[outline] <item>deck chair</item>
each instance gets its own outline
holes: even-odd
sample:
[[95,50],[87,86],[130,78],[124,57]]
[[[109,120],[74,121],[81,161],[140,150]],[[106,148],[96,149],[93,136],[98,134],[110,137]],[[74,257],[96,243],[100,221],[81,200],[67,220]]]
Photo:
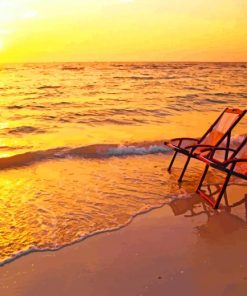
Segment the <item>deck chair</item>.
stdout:
[[[197,189],[197,193],[203,198],[211,204],[213,208],[217,209],[226,190],[228,184],[232,175],[233,175],[247,181],[247,136],[245,136],[242,142],[237,149],[219,147],[207,148],[202,151],[204,152],[206,151],[211,153],[206,155],[203,153],[198,156],[198,160],[199,159],[206,163],[206,166],[203,174]],[[201,188],[204,180],[207,174],[209,167],[213,167],[213,168],[221,171],[226,173],[226,177],[218,195],[214,201],[213,197],[211,195],[207,195]],[[215,153],[219,151],[225,151],[227,150],[229,154],[231,151],[231,156],[226,160],[221,161],[215,158]]]
[[[187,156],[187,160],[185,164],[181,174],[178,180],[180,182],[182,182],[183,177],[191,158],[196,158],[201,152],[203,148],[210,147],[216,147],[220,145],[227,138],[226,147],[229,147],[231,138],[231,132],[232,130],[245,114],[247,110],[242,110],[236,109],[226,108],[221,114],[218,118],[208,130],[200,139],[192,138],[175,138],[168,142],[164,142],[164,146],[165,145],[174,150],[174,154],[171,160],[170,164],[168,168],[168,172],[171,172],[172,167],[176,157],[179,152]],[[226,150],[226,154],[225,159],[229,158],[228,157],[228,150]]]

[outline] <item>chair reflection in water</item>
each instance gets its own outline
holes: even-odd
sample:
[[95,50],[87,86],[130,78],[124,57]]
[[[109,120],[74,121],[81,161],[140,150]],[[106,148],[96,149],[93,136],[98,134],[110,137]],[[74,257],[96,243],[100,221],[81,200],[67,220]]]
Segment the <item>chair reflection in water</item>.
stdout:
[[[224,192],[224,198],[225,204],[221,206],[221,211],[215,211],[203,198],[202,200],[198,194],[194,194],[189,198],[175,199],[169,204],[175,216],[182,215],[185,217],[194,217],[205,214],[207,217],[207,221],[206,225],[198,227],[201,229],[213,224],[217,227],[217,225],[221,224],[227,226],[222,228],[225,232],[244,227],[246,227],[247,223],[247,195],[245,192],[241,198],[241,193],[237,201],[230,202],[231,198],[228,197],[227,192]],[[218,184],[214,185],[210,184],[211,185],[206,185],[207,191],[211,193],[211,195],[218,195],[222,187]],[[246,188],[246,184],[238,184],[238,186]],[[228,186],[235,185],[236,184],[231,184]]]

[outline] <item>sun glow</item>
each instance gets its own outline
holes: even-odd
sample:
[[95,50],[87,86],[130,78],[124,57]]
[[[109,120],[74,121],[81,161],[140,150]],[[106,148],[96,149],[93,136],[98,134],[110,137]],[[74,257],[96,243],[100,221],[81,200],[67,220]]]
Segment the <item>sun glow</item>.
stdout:
[[[0,62],[17,62],[74,61],[98,61],[129,60],[152,61],[156,60],[163,61],[175,60],[228,61],[242,61],[247,60],[247,36],[246,32],[247,22],[245,17],[247,12],[247,2],[243,0],[176,0],[172,1],[156,0],[151,1],[147,0],[58,0],[51,1],[44,0],[0,0],[0,33],[1,47]],[[8,32],[4,37],[4,43],[1,32]]]
[[4,48],[4,43],[1,39],[0,41],[0,50],[1,52]]

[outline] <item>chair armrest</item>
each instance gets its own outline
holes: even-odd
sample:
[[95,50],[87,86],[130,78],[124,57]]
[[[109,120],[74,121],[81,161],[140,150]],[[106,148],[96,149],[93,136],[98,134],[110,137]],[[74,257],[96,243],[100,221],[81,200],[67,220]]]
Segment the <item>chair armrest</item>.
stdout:
[[226,166],[230,164],[236,164],[240,162],[247,162],[247,158],[233,158],[235,159],[227,160],[221,164],[227,165]]
[[183,137],[181,138],[175,138],[171,140],[171,142],[174,141],[183,140],[181,141],[186,140],[192,140],[198,142],[199,140],[199,139],[187,137]]
[[200,140],[195,138],[183,137],[185,138],[174,138],[169,141],[165,141],[164,144],[165,145],[169,144],[169,143],[174,145],[176,145],[172,143],[174,142],[177,142],[176,146],[178,147],[182,147],[181,146],[183,143],[183,141],[193,141],[197,142]]
[[227,151],[236,152],[236,150],[231,148],[215,147],[209,147],[201,150],[201,153],[206,152],[212,152],[223,151]]
[[198,139],[194,138],[189,138],[185,137],[187,138],[175,138],[170,141],[186,140],[193,140],[198,142]]
[[193,148],[207,147],[209,150],[209,148],[213,148],[215,146],[203,144],[196,144],[194,145],[190,145],[185,147],[186,149]]

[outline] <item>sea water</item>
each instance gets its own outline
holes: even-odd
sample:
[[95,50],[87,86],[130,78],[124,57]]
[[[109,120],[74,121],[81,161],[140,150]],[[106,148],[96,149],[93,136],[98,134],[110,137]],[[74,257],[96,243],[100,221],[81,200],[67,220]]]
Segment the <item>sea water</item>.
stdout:
[[[201,173],[196,166],[191,168],[185,189],[181,189],[176,182],[179,170],[170,175],[166,172],[170,151],[162,144],[165,139],[182,136],[200,137],[226,107],[246,108],[247,92],[247,63],[63,63],[51,64],[0,64],[0,212],[0,265],[33,250],[54,250],[99,232],[118,228],[129,223],[135,215],[169,203],[171,198],[175,196],[185,196],[192,193]],[[246,133],[246,121],[242,120],[235,132],[235,140],[241,134]]]

